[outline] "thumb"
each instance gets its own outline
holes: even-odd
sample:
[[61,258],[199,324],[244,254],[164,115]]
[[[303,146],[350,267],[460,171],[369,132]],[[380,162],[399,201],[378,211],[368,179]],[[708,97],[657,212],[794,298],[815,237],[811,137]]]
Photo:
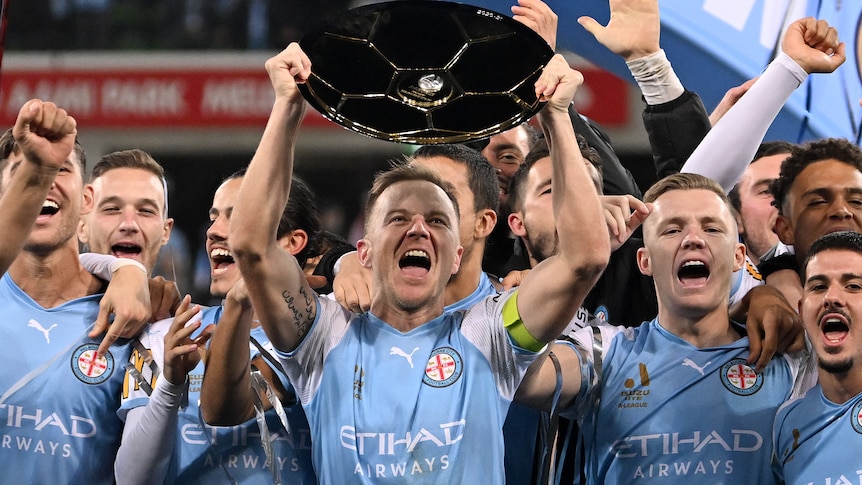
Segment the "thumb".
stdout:
[[91,338],[96,338],[107,330],[109,323],[109,309],[100,305],[100,309],[96,320],[94,324],[94,328],[89,332],[88,336]]
[[26,103],[19,111],[14,128],[14,134],[16,141],[20,141],[20,138],[31,132],[30,126],[39,120],[42,114],[42,101],[34,99]]
[[321,275],[307,275],[306,279],[308,283],[311,288],[316,290],[324,287],[327,285],[328,281],[326,277]]
[[602,25],[593,18],[588,16],[580,16],[577,21],[582,27],[595,37],[598,38],[599,35],[604,28]]

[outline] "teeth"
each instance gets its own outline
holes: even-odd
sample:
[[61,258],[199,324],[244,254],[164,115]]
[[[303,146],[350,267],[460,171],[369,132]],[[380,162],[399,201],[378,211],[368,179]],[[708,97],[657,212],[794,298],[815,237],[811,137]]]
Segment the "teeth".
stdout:
[[704,263],[700,261],[689,261],[685,263],[684,262],[683,267],[700,266],[705,266],[705,263]]
[[418,257],[427,258],[429,257],[427,253],[427,252],[420,250],[409,250],[405,255],[405,257]]
[[825,321],[826,324],[840,324],[843,322],[838,318],[830,318]]
[[219,257],[232,257],[232,256],[229,250],[220,248],[216,248],[211,251],[210,255],[212,258]]
[[50,208],[59,209],[59,205],[56,202],[48,200],[44,200],[42,207],[45,208]]

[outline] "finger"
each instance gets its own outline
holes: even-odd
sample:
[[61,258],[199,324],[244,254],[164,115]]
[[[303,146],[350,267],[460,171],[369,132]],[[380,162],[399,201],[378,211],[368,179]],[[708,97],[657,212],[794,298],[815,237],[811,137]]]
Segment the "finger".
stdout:
[[604,213],[605,222],[608,229],[612,236],[619,237],[619,231],[616,219],[609,208],[605,208]]
[[746,363],[752,364],[757,363],[761,355],[762,347],[762,336],[759,330],[755,330],[756,326],[749,323],[746,327],[749,340],[749,345],[750,353]]
[[328,283],[327,277],[320,275],[307,275],[306,279],[312,289],[317,289],[324,288]]
[[109,325],[109,321],[110,309],[105,305],[100,304],[99,312],[93,328],[87,335],[91,338],[95,338],[97,337],[106,331]]
[[14,135],[16,140],[20,141],[20,138],[31,132],[31,125],[37,123],[41,119],[42,103],[39,99],[34,99],[24,104],[20,110],[14,127]]
[[123,328],[116,325],[124,326],[125,322],[120,321],[119,316],[115,321],[113,325],[108,328],[104,338],[102,340],[97,351],[98,355],[102,355],[108,351],[110,347],[119,337],[119,332],[118,328]]
[[[763,370],[775,354],[777,352],[778,344],[778,333],[777,329],[781,325],[772,325],[771,327],[765,326],[763,328],[773,328],[773,331],[766,331],[761,342],[760,354],[756,362],[756,370],[759,372]],[[776,318],[771,312],[768,317]]]
[[578,23],[588,32],[592,35],[598,40],[599,37],[602,33],[605,27],[603,26],[593,18],[588,16],[582,16],[577,19]]
[[215,332],[216,326],[215,324],[209,324],[203,329],[197,338],[192,341],[199,346],[197,347],[204,348],[209,340],[213,337]]

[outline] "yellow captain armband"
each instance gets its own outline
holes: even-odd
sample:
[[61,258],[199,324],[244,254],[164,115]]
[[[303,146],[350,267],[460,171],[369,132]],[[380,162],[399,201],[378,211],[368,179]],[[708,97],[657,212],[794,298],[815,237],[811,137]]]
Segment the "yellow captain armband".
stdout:
[[509,296],[503,306],[502,313],[503,324],[512,339],[517,346],[523,349],[533,352],[539,352],[544,348],[545,344],[535,339],[524,325],[517,307],[517,301],[518,289]]

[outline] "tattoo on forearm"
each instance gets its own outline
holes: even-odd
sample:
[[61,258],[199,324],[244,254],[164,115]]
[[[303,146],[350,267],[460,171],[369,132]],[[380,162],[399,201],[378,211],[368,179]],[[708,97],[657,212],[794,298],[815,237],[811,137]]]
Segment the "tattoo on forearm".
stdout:
[[292,313],[294,322],[297,327],[298,334],[301,338],[308,332],[315,316],[314,300],[305,288],[300,288],[298,298],[286,290],[281,294],[289,310]]

